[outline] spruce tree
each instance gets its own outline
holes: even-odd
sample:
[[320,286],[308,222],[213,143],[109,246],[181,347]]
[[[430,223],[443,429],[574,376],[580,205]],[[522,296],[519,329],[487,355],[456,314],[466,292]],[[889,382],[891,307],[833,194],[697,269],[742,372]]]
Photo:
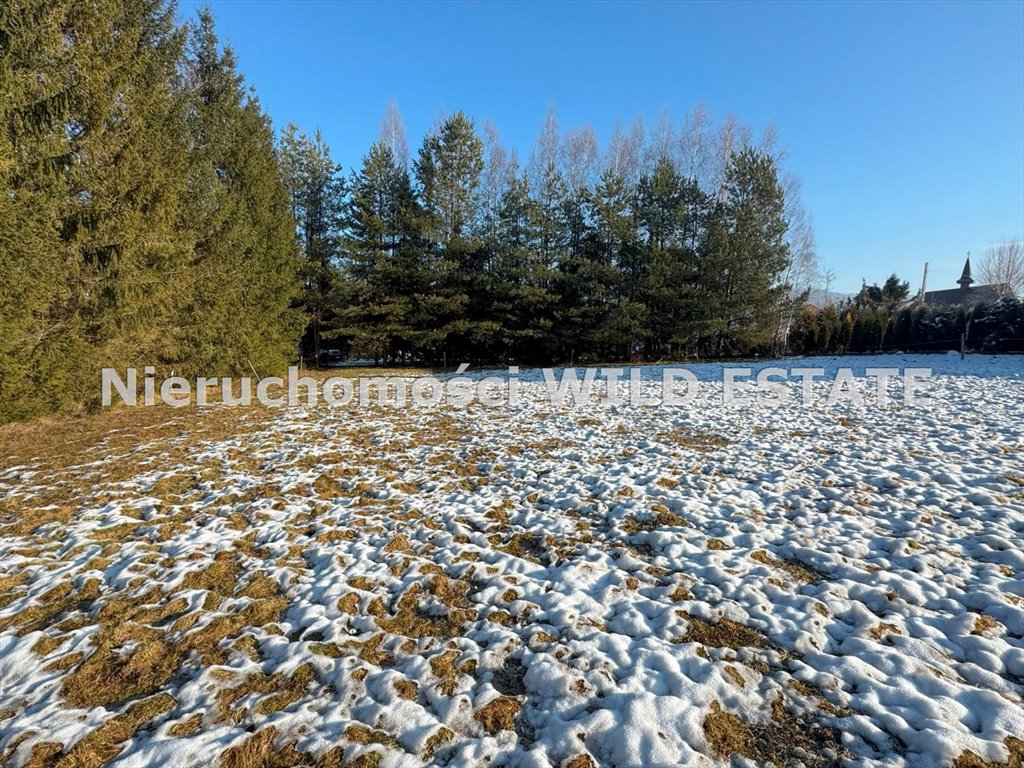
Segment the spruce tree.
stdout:
[[174,24],[174,7],[162,0],[107,0],[75,6],[69,22],[73,71],[82,73],[72,89],[74,105],[68,126],[74,158],[67,177],[70,201],[62,230],[78,272],[77,298],[85,339],[93,351],[85,369],[98,378],[98,367],[155,364],[169,371],[184,360],[181,335],[173,322],[179,315],[192,248],[189,236],[179,230],[188,161],[185,101],[177,72],[184,45],[184,31]]
[[29,417],[70,406],[81,393],[75,383],[76,363],[87,353],[76,312],[76,272],[62,241],[61,224],[67,210],[65,179],[74,160],[64,126],[72,115],[74,79],[70,69],[71,52],[62,33],[71,14],[71,4],[39,0],[0,5],[0,232],[0,422]]
[[100,0],[94,3],[21,3],[4,5],[0,25],[4,41],[0,80],[5,151],[2,167],[5,200],[0,206],[0,236],[10,244],[0,262],[4,286],[0,293],[5,319],[2,361],[5,418],[65,407],[97,398],[100,367],[154,364],[172,367],[181,362],[181,339],[174,326],[191,248],[189,237],[177,231],[187,167],[187,140],[178,70],[184,36],[173,20],[174,6],[159,0]]
[[302,317],[290,306],[298,292],[298,259],[288,195],[275,158],[272,129],[255,98],[247,94],[230,49],[220,51],[211,13],[204,9],[192,34],[189,68],[191,148],[188,203],[182,227],[193,226],[196,242],[190,277],[189,301],[182,316],[190,370],[230,373],[257,372],[263,375],[280,369],[295,358]]

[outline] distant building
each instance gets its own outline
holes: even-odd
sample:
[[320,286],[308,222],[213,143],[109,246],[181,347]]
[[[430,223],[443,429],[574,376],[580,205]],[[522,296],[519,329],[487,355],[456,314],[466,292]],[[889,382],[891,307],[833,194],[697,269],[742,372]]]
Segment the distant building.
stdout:
[[971,307],[978,304],[995,302],[1007,295],[1000,285],[987,285],[971,286],[975,282],[971,274],[970,257],[967,257],[962,274],[958,281],[959,288],[926,292],[918,297],[917,303],[932,307],[949,307],[960,306]]

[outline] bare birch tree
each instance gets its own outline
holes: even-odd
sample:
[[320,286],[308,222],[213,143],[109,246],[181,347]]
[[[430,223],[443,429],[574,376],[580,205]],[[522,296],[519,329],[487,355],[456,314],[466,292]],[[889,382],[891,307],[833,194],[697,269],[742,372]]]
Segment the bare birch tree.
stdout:
[[399,166],[407,169],[409,161],[409,151],[404,126],[396,103],[393,99],[388,105],[380,129],[380,139],[382,143],[390,148]]
[[711,118],[706,108],[701,102],[685,118],[679,137],[680,153],[682,157],[682,171],[687,177],[696,179],[702,188],[707,188],[709,179],[710,161],[709,153],[710,145]]
[[679,150],[680,143],[670,115],[666,110],[651,129],[644,155],[643,172],[649,174],[660,160],[667,158],[678,168],[680,163]]
[[1019,298],[1024,298],[1024,243],[1020,240],[1006,240],[987,249],[983,255],[978,268],[979,275],[983,283],[997,286],[1001,297],[1013,294]]
[[617,123],[608,147],[605,164],[605,168],[631,185],[636,183],[640,173],[644,140],[644,130],[642,118],[637,117],[632,126],[628,135],[622,131],[621,124]]
[[715,195],[721,198],[724,193],[725,180],[734,154],[740,153],[751,144],[751,129],[734,114],[729,114],[723,120],[716,133],[714,141],[713,168],[713,183],[712,190]]
[[529,159],[527,167],[528,178],[532,188],[536,192],[540,190],[543,185],[549,166],[558,166],[560,144],[558,123],[554,107],[550,107]]
[[598,141],[595,133],[590,126],[584,125],[580,130],[567,132],[563,142],[562,151],[566,181],[572,194],[578,195],[592,184],[599,157]]
[[515,151],[507,149],[501,142],[499,130],[493,122],[485,121],[482,126],[484,146],[485,164],[481,179],[480,195],[484,218],[485,233],[490,236],[494,236],[502,198],[512,177],[517,173],[517,160]]

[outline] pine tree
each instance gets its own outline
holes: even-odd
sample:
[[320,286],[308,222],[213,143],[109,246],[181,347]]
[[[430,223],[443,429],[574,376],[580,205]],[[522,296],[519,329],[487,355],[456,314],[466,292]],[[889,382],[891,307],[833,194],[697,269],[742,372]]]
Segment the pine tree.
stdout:
[[538,223],[544,220],[537,210],[540,204],[530,197],[526,176],[519,175],[510,181],[502,198],[495,251],[493,315],[501,329],[502,353],[511,360],[528,362],[549,361],[556,351],[554,328],[558,297],[555,291],[555,271],[543,254],[540,244],[543,236]]
[[474,236],[482,229],[482,214],[477,195],[483,169],[483,143],[476,135],[472,121],[460,112],[446,119],[436,133],[425,138],[415,166],[428,243],[426,262],[429,277],[423,305],[424,317],[431,318],[430,324],[422,328],[421,341],[427,354],[446,363],[450,358],[473,356],[492,346],[500,333],[497,324],[489,316],[491,281],[485,269],[488,256],[483,242]]
[[300,132],[295,124],[289,124],[282,134],[279,150],[282,173],[291,198],[302,256],[302,274],[303,287],[299,305],[308,318],[308,327],[302,342],[303,354],[315,360],[321,359],[323,330],[334,323],[334,311],[339,301],[334,294],[340,289],[339,273],[340,235],[346,206],[344,181],[340,166],[331,159],[330,151],[318,130],[312,138]]
[[593,193],[593,203],[597,248],[596,257],[599,263],[614,270],[605,273],[613,278],[605,287],[607,291],[604,316],[601,327],[598,353],[611,359],[630,359],[648,337],[646,312],[640,297],[644,269],[634,208],[635,190],[613,163],[602,173],[600,181]]
[[717,355],[728,355],[768,348],[774,344],[778,331],[779,303],[790,301],[790,287],[779,280],[788,263],[787,222],[784,213],[785,201],[772,158],[751,149],[746,149],[732,157],[726,173],[723,200],[710,211],[702,258],[702,278],[709,311],[704,324],[710,338],[708,351]]
[[564,179],[553,161],[548,161],[543,168],[538,188],[536,204],[533,209],[536,217],[537,245],[541,261],[550,266],[555,267],[565,255],[569,245],[568,192]]
[[651,174],[642,176],[638,185],[636,199],[637,224],[648,245],[653,249],[659,250],[679,243],[681,229],[684,222],[683,210],[684,181],[669,158],[663,156],[656,164]]
[[421,250],[417,232],[420,216],[408,173],[386,143],[378,142],[363,159],[361,168],[349,182],[350,197],[346,219],[346,306],[340,313],[337,333],[351,340],[357,353],[369,355],[377,360],[393,360],[410,356],[416,345],[417,310],[424,283]]
[[647,307],[651,356],[673,355],[681,348],[689,347],[697,329],[698,303],[698,272],[696,243],[701,233],[708,200],[694,180],[683,178],[669,157],[662,156],[651,173],[642,177],[638,185],[636,206],[638,227],[644,241],[643,272],[640,289],[637,299]]
[[483,144],[475,132],[473,123],[464,113],[459,112],[445,120],[437,132],[425,138],[416,163],[416,173],[423,205],[431,224],[431,235],[438,244],[449,247],[459,238],[470,237],[478,220],[479,208],[476,196],[483,169]]

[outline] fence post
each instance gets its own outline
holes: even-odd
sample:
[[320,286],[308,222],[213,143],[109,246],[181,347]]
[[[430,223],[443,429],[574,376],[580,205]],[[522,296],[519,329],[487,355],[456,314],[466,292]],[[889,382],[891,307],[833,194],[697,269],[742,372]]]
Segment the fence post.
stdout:
[[960,342],[960,353],[961,361],[965,359],[966,334],[967,333],[961,333]]

